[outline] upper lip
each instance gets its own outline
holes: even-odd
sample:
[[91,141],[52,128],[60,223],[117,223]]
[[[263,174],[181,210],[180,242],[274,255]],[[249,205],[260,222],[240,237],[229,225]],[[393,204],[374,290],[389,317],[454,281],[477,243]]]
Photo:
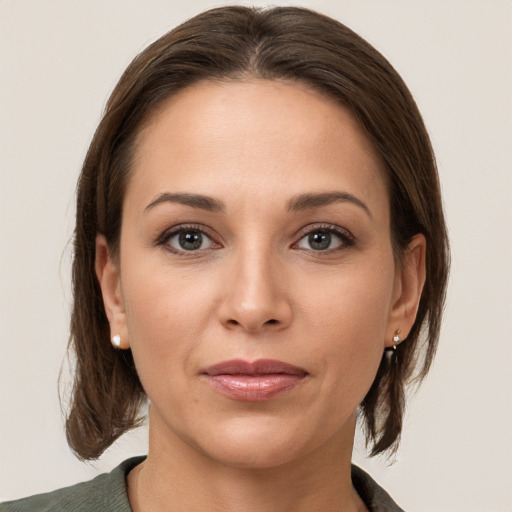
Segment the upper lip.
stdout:
[[252,362],[239,359],[234,359],[218,363],[205,369],[203,373],[210,376],[225,375],[254,375],[285,374],[306,376],[307,371],[302,368],[277,360],[267,359],[259,359]]

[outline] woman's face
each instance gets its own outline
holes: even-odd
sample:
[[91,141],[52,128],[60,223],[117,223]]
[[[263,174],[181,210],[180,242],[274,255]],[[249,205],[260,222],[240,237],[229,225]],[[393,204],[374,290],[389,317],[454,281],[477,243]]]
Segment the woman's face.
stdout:
[[150,399],[150,432],[163,449],[184,446],[211,459],[239,467],[269,467],[302,457],[352,436],[355,412],[373,381],[385,347],[398,327],[398,307],[401,285],[391,246],[388,196],[382,164],[369,141],[348,111],[303,85],[253,79],[245,82],[200,83],[168,99],[141,132],[124,204],[119,268],[109,261],[102,285],[113,334],[121,333],[124,345],[131,347],[140,379]]

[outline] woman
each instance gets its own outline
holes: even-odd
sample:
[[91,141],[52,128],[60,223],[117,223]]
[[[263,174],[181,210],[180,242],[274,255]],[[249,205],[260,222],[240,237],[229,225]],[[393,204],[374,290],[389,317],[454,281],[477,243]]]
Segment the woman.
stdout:
[[73,274],[74,298],[70,340],[78,360],[72,402],[67,423],[68,443],[81,459],[95,459],[125,431],[139,425],[142,405],[149,401],[149,453],[87,483],[2,505],[2,510],[278,510],[401,510],[371,478],[350,463],[357,416],[365,429],[372,456],[395,449],[400,437],[406,385],[426,376],[436,349],[447,276],[447,244],[437,174],[428,135],[410,93],[388,62],[365,41],[338,22],[308,10],[295,8],[255,9],[229,6],[201,14],[159,39],[133,61],[114,90],[90,147],[79,181]]

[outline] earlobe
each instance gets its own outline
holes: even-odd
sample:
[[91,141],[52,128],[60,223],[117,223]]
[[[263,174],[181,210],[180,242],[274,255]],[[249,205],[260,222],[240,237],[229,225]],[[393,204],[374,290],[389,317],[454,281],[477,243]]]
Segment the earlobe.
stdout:
[[425,237],[421,234],[417,234],[412,239],[405,252],[402,264],[397,276],[397,281],[395,284],[395,295],[385,342],[385,347],[390,347],[394,344],[393,339],[399,331],[401,341],[406,341],[407,336],[413,325],[416,317],[426,276],[425,257],[426,259],[426,242]]
[[120,278],[118,266],[113,259],[109,249],[108,244],[104,235],[98,234],[96,238],[95,267],[96,275],[101,289],[104,307],[110,326],[112,344],[117,348],[125,349],[129,347],[129,341],[126,325],[126,318],[124,305],[121,291]]

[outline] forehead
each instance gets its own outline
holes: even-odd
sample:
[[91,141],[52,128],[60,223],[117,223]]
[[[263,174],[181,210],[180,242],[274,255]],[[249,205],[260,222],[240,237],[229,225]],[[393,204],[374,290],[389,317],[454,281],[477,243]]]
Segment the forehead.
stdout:
[[191,191],[213,195],[226,195],[228,183],[231,192],[236,187],[238,197],[244,192],[267,191],[280,186],[291,195],[313,190],[320,191],[338,186],[358,189],[359,193],[374,195],[383,193],[385,177],[381,160],[368,137],[348,110],[331,99],[300,83],[252,79],[245,81],[203,82],[194,85],[174,95],[160,105],[139,133],[128,193],[135,189],[140,196],[160,193],[167,189],[174,191]]

